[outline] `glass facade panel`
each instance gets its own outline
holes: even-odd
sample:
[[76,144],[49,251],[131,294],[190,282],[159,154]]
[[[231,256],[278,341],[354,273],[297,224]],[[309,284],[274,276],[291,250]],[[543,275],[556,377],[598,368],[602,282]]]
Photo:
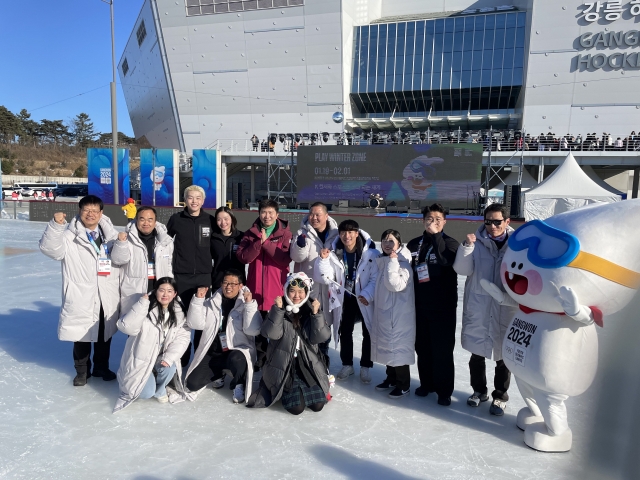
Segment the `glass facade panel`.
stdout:
[[458,115],[469,111],[473,113],[508,113],[513,111],[522,88],[523,77],[526,12],[514,12],[423,20],[356,27],[354,38],[354,63],[352,83],[352,99],[362,113],[389,114],[395,109],[397,114],[422,115],[430,111],[435,115]]

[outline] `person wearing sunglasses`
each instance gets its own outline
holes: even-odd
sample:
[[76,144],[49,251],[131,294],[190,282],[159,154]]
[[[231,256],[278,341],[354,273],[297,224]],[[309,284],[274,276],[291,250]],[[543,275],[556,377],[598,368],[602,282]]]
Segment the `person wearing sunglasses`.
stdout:
[[514,230],[510,225],[509,211],[503,204],[491,204],[484,210],[484,224],[479,227],[475,233],[468,234],[465,241],[458,249],[453,269],[460,275],[466,276],[464,296],[461,341],[462,347],[472,354],[469,363],[471,387],[474,393],[466,400],[469,406],[476,407],[489,399],[487,384],[485,359],[492,359],[496,362],[490,414],[499,416],[503,415],[509,398],[508,391],[510,384],[511,374],[502,359],[502,343],[516,308],[507,304],[501,305],[484,291],[480,283],[482,279],[501,286],[500,267],[507,248],[507,243]]
[[207,287],[200,287],[192,300],[187,319],[196,327],[202,330],[202,335],[192,361],[185,376],[186,398],[194,402],[200,392],[211,382],[214,389],[221,389],[225,383],[225,371],[230,372],[231,378],[229,387],[233,392],[233,403],[243,403],[246,397],[250,396],[253,379],[253,365],[256,360],[255,336],[259,335],[262,318],[250,290],[243,285],[244,274],[237,270],[227,270],[222,279],[221,286],[210,298],[206,298]]
[[310,297],[313,282],[303,271],[289,275],[283,289],[284,297],[277,296],[261,328],[262,335],[269,339],[267,358],[258,390],[254,392],[247,402],[247,408],[267,408],[281,399],[284,408],[291,414],[300,415],[307,407],[314,412],[320,412],[328,400],[329,384],[325,365],[319,350],[318,345],[329,340],[331,333],[326,323],[318,300]]
[[442,232],[447,221],[444,207],[439,204],[434,204],[423,209],[423,221],[425,229],[424,234],[410,241],[406,247],[411,251],[416,310],[416,340],[415,345],[420,384],[414,393],[422,398],[432,392],[437,392],[438,404],[448,407],[451,403],[451,397],[454,387],[454,365],[453,352],[455,344],[456,314],[458,297],[457,288],[457,275],[453,268],[459,243],[453,238]]

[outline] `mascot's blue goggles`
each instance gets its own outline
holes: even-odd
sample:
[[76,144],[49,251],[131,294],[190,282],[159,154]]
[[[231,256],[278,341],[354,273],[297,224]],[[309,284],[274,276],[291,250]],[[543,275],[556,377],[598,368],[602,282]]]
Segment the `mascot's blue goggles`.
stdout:
[[574,260],[580,251],[580,242],[574,235],[550,226],[541,220],[533,220],[520,227],[509,237],[508,244],[509,248],[514,251],[521,251],[527,249],[527,257],[530,262],[537,267],[550,269],[566,266]]
[[640,288],[640,273],[628,269],[596,255],[580,250],[580,243],[577,237],[569,233],[551,226],[540,220],[534,220],[527,223],[514,232],[509,238],[508,245],[510,249],[517,252],[527,249],[527,259],[534,265],[540,268],[551,269],[567,266],[587,271],[611,281],[635,289]]

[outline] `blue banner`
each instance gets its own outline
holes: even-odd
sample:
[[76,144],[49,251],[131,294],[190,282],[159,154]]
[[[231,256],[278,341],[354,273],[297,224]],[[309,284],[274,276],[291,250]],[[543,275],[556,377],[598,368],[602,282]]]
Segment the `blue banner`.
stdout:
[[105,204],[125,204],[130,195],[130,176],[129,153],[129,149],[118,149],[118,170],[119,200],[115,202],[113,188],[112,149],[102,148],[89,148],[87,151],[88,187],[89,194],[99,196]]
[[[142,205],[153,206],[162,206],[173,207],[180,201],[178,191],[179,183],[178,154],[176,150],[168,149],[157,149],[155,155],[155,161],[153,155],[153,150],[149,149],[141,149],[140,154],[141,198]],[[155,204],[154,201],[154,191],[155,193]]]
[[193,150],[192,167],[193,165],[193,177],[192,181],[193,185],[197,185],[203,188],[206,196],[204,206],[204,208],[217,208],[217,198],[219,175],[219,152],[216,150],[209,150],[202,149],[198,150]]

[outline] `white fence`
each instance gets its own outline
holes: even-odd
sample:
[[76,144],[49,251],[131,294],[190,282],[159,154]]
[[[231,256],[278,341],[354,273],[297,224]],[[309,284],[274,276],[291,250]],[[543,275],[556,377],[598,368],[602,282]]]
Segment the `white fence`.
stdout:
[[88,177],[65,177],[43,176],[13,175],[2,175],[2,186],[10,186],[17,182],[34,183],[38,182],[41,183],[50,183],[55,182],[59,184],[88,183]]

